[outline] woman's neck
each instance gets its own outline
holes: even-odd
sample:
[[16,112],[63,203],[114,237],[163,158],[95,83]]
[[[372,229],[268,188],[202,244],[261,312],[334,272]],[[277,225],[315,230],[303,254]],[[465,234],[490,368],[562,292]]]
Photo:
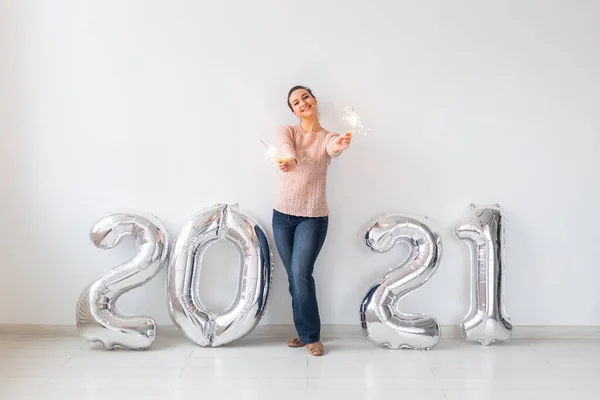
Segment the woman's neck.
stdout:
[[300,124],[301,128],[306,132],[316,132],[321,131],[322,127],[317,119],[313,120],[302,120]]

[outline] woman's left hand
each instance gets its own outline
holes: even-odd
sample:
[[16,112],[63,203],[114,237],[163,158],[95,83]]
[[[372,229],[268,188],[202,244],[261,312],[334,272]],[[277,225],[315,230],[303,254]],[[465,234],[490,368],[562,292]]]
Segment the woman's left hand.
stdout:
[[333,143],[333,151],[337,153],[341,151],[346,150],[350,145],[350,144],[352,137],[352,133],[348,131],[345,135],[341,135],[336,138]]

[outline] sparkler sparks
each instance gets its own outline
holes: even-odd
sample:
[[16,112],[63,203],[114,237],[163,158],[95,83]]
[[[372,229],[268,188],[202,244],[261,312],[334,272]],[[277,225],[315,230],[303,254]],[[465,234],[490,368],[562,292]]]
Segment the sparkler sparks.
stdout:
[[353,134],[361,134],[367,137],[367,131],[364,127],[360,117],[355,111],[353,106],[346,106],[344,109],[346,114],[343,118],[348,125],[348,130]]
[[264,141],[260,140],[261,143],[265,146],[267,150],[265,152],[265,158],[269,159],[271,161],[277,161],[279,157],[278,156],[278,149],[270,146],[265,143]]
[[[266,149],[264,156],[268,160],[277,162],[287,160],[290,158],[281,157],[277,148],[270,146],[262,140],[260,141]],[[297,162],[305,162],[312,163],[311,158],[306,156],[300,155],[296,155]]]

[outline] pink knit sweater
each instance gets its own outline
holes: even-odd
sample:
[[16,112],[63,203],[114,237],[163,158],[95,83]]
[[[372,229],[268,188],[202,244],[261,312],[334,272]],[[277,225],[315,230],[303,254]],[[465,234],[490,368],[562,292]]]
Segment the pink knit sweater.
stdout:
[[300,125],[281,126],[277,135],[278,155],[282,158],[296,158],[297,162],[296,170],[289,172],[279,171],[279,186],[275,208],[279,212],[295,216],[316,217],[328,216],[329,212],[326,193],[327,171],[331,158],[339,156],[341,152],[335,153],[332,148],[334,139],[339,135],[323,129],[317,132],[305,132]]

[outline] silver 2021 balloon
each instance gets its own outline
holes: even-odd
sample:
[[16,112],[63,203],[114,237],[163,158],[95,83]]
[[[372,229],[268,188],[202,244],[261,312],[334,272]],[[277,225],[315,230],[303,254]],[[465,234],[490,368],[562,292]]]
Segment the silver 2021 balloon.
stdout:
[[377,219],[368,229],[365,236],[365,243],[373,251],[382,253],[391,250],[397,243],[404,242],[410,246],[410,254],[406,261],[389,271],[369,289],[361,304],[360,315],[363,332],[370,340],[393,349],[431,349],[438,343],[442,329],[436,318],[428,315],[403,313],[398,310],[398,302],[405,296],[423,285],[435,272],[440,262],[442,249],[441,239],[424,223],[415,218],[399,215],[389,215]]
[[77,303],[76,312],[77,327],[81,335],[89,341],[100,342],[107,350],[120,346],[131,349],[143,350],[151,347],[155,339],[157,326],[153,319],[143,316],[125,316],[116,309],[116,302],[121,295],[148,282],[158,273],[167,260],[169,241],[167,230],[159,220],[152,215],[134,212],[113,214],[102,219],[93,226],[90,235],[92,242],[101,249],[110,249],[120,243],[123,238],[130,237],[134,239],[137,245],[137,253],[133,258],[109,271],[101,278],[87,287],[81,295]]
[[[266,306],[272,278],[272,257],[267,236],[257,222],[239,211],[238,207],[226,204],[220,204],[203,210],[182,227],[174,243],[169,263],[167,284],[170,315],[177,327],[191,340],[203,347],[209,346],[216,347],[235,341],[250,333],[259,322],[264,312]],[[198,282],[203,255],[209,246],[219,240],[227,240],[241,253],[240,277],[236,298],[230,307],[218,313],[210,312],[200,301],[198,290]]]
[[495,205],[491,207],[478,207],[472,204],[469,211],[455,228],[455,233],[458,238],[464,240],[469,246],[471,258],[471,285],[470,308],[468,313],[460,325],[464,338],[469,341],[479,342],[484,345],[488,345],[495,341],[507,341],[511,339],[512,326],[506,313],[503,302],[504,272],[504,221],[499,205]]

